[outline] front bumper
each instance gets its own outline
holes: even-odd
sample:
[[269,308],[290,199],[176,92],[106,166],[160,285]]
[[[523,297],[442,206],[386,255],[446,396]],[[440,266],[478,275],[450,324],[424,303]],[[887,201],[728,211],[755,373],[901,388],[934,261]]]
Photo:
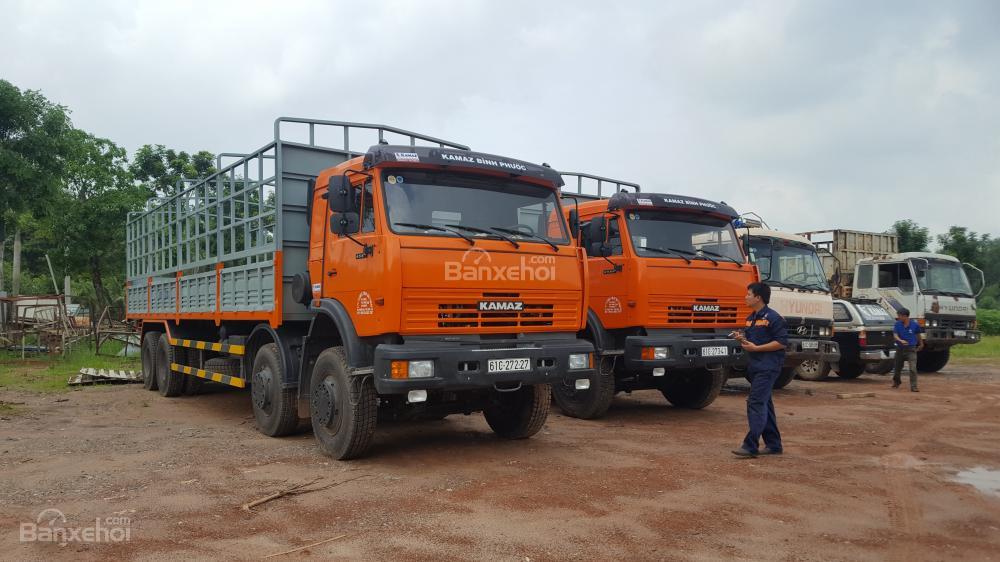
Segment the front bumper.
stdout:
[[895,349],[863,349],[859,352],[859,356],[862,362],[867,363],[880,363],[884,361],[894,360],[896,352]]
[[925,328],[925,344],[927,345],[944,347],[959,344],[965,344],[978,343],[981,339],[982,335],[980,330],[957,330],[950,328]]
[[839,344],[832,340],[822,340],[803,338],[789,338],[786,350],[785,367],[795,367],[805,361],[811,361],[837,363],[840,359],[840,353]]
[[[682,368],[718,368],[730,365],[746,365],[746,355],[738,342],[724,335],[718,334],[684,334],[658,334],[643,336],[630,336],[625,338],[624,363],[628,371],[650,371],[655,368],[677,369]],[[668,349],[667,359],[642,359],[642,350],[646,347],[662,347]],[[710,354],[725,348],[725,355]]]
[[[510,341],[497,346],[497,342],[458,342],[427,340],[410,341],[402,344],[380,344],[374,350],[374,379],[376,390],[381,394],[402,394],[414,390],[456,390],[491,389],[512,390],[521,385],[549,384],[566,379],[590,378],[594,373],[593,345],[587,341],[575,338],[553,339],[532,339],[528,337]],[[418,360],[433,360],[433,376],[419,378],[392,378],[391,361],[413,361]],[[512,372],[488,373],[488,362],[492,359],[529,359],[528,370]],[[570,354],[591,354],[590,367],[582,369],[568,369]]]

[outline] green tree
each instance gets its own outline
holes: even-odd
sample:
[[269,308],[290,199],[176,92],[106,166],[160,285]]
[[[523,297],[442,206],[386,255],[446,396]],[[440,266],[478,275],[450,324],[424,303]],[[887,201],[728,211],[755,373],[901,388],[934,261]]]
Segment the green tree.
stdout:
[[80,130],[74,130],[70,135],[72,148],[67,163],[64,188],[52,203],[57,210],[47,222],[46,237],[54,248],[54,258],[68,274],[88,278],[93,288],[91,307],[96,313],[112,301],[105,279],[111,278],[116,294],[124,282],[125,245],[123,240],[128,211],[139,210],[149,195],[147,189],[133,181],[125,150],[107,139],[99,138]]
[[134,156],[129,168],[135,179],[143,184],[151,191],[160,196],[168,196],[175,193],[178,182],[183,179],[193,179],[205,177],[215,172],[214,155],[210,152],[204,150],[191,155],[186,152],[169,149],[162,145],[147,145],[141,147]]
[[[29,90],[22,91],[8,81],[0,80],[0,264],[4,256],[9,222],[14,228],[15,247],[20,247],[21,233],[20,226],[25,222],[26,214],[45,215],[49,209],[48,202],[58,191],[64,170],[67,145],[66,137],[72,126],[66,109],[47,100],[40,92]],[[13,293],[19,292],[18,280],[14,279]],[[20,263],[20,255],[15,252],[14,260]],[[0,275],[0,288],[4,278]]]
[[927,252],[930,239],[928,228],[922,227],[913,220],[906,219],[897,221],[893,224],[888,233],[897,235],[899,242],[899,252]]
[[990,236],[986,234],[980,235],[973,231],[969,231],[967,227],[951,226],[946,234],[937,235],[938,242],[941,246],[941,253],[951,255],[963,262],[968,262],[980,266],[984,251],[990,244]]

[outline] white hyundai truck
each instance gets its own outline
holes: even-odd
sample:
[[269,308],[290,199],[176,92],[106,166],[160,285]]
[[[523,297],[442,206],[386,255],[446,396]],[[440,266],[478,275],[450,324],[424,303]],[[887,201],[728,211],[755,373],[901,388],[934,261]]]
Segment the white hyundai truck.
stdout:
[[752,260],[758,267],[761,281],[771,287],[770,306],[786,319],[788,332],[788,343],[784,368],[774,387],[783,388],[796,376],[805,380],[819,380],[828,376],[832,365],[840,360],[839,346],[833,338],[833,300],[823,265],[812,243],[802,236],[767,228],[765,223],[757,219],[743,218],[743,233]]
[[[937,372],[948,363],[951,347],[960,344],[973,344],[982,340],[976,319],[976,298],[985,284],[983,272],[972,264],[964,263],[949,255],[924,252],[898,252],[898,241],[895,235],[844,230],[828,230],[802,234],[818,247],[829,251],[827,269],[838,297],[871,299],[879,302],[894,318],[898,310],[905,308],[924,329],[924,348],[917,356],[917,369],[922,372]],[[979,282],[978,293],[974,291],[965,270],[972,271]]]

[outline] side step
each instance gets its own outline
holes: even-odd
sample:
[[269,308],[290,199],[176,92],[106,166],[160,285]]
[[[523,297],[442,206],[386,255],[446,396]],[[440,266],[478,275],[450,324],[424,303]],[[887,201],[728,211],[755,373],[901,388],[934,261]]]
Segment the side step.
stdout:
[[[239,388],[245,388],[246,382],[243,378],[229,376],[224,374],[186,366],[175,363],[171,363],[170,367],[172,371],[194,376],[215,382],[220,383]],[[178,341],[191,341],[189,340],[175,340]],[[202,344],[207,342],[198,342]]]
[[231,355],[242,356],[245,352],[245,346],[241,345],[232,345],[185,339],[171,338],[168,339],[170,345],[175,346],[204,350],[227,353]]

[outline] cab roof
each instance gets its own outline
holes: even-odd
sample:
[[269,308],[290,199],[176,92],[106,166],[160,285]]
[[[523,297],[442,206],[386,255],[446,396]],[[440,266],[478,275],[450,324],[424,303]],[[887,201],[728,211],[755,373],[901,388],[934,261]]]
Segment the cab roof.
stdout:
[[738,217],[738,213],[724,202],[716,202],[708,200],[684,195],[647,193],[640,192],[636,193],[621,191],[611,196],[608,202],[608,211],[614,211],[620,209],[653,209],[691,211],[720,216],[732,219]]
[[413,164],[439,166],[456,169],[481,170],[505,173],[513,177],[529,177],[543,180],[559,187],[565,183],[559,173],[546,165],[539,165],[520,160],[484,153],[450,148],[401,145],[373,145],[364,156],[363,167],[367,169],[386,164],[405,166]]
[[802,236],[796,234],[761,228],[750,227],[749,232],[751,237],[772,238],[791,241],[813,247],[815,246],[810,240]]

